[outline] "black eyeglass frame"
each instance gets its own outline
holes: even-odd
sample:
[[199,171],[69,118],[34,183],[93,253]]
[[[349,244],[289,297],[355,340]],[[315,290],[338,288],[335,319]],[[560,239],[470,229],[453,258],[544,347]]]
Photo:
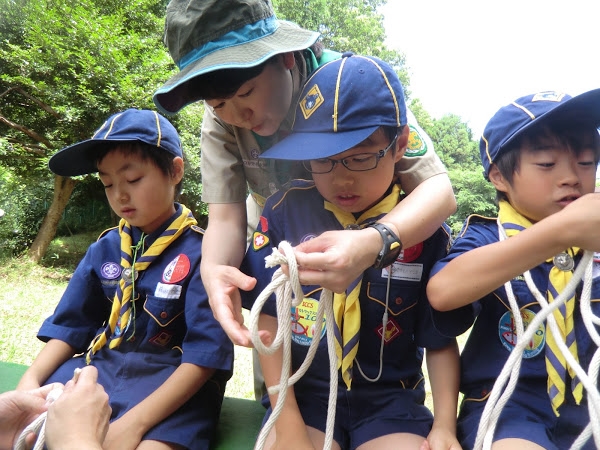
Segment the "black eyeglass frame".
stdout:
[[[398,135],[396,134],[387,147],[375,153],[371,152],[359,153],[342,159],[324,158],[305,160],[302,161],[304,168],[309,172],[313,174],[323,174],[330,173],[339,162],[348,170],[356,172],[368,171],[376,168],[379,162],[389,151],[396,143]],[[352,158],[360,157],[361,156],[375,156],[375,162],[373,167],[362,169],[353,169],[349,167],[349,163],[346,161]],[[311,166],[311,161],[316,161],[319,160],[327,160],[332,164],[328,171],[314,171]]]

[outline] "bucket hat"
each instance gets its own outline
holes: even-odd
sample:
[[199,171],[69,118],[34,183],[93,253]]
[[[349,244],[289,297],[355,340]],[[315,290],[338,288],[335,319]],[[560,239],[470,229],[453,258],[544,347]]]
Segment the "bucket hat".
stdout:
[[171,123],[155,111],[134,109],[129,109],[112,115],[106,121],[94,134],[91,138],[64,148],[52,156],[49,161],[49,167],[51,171],[60,176],[74,176],[97,172],[96,161],[97,153],[100,148],[105,148],[107,143],[141,142],[164,150],[177,157],[183,157],[179,135]]
[[249,68],[260,64],[277,54],[302,50],[311,46],[319,38],[319,33],[306,30],[293,23],[277,19],[269,0],[171,0],[167,7],[164,39],[173,60],[180,71],[166,82],[154,95],[153,99],[158,109],[165,114],[174,114],[185,106],[200,99],[193,89],[193,82],[196,77],[216,70]]

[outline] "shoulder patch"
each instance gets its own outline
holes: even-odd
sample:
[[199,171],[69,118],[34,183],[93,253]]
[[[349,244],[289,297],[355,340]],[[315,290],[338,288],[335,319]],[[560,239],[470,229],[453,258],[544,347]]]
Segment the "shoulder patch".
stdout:
[[107,229],[101,232],[97,239],[97,241],[99,240],[109,232],[112,230],[117,229],[118,229],[118,226],[116,226]]
[[254,251],[257,251],[263,248],[268,245],[270,241],[267,235],[264,234],[257,231],[255,231],[253,235],[252,242],[252,247]]
[[416,157],[424,155],[428,151],[427,145],[425,139],[421,135],[417,128],[409,124],[409,129],[410,131],[408,139],[407,147],[404,156],[409,157]]

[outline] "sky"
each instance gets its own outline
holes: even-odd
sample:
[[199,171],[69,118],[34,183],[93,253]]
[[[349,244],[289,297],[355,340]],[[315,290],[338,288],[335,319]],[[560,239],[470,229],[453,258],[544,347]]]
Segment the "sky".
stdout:
[[419,98],[427,111],[436,119],[449,112],[459,115],[471,128],[474,138],[478,140],[489,118],[501,107],[522,96],[543,90],[555,90],[575,95],[600,87],[600,3],[596,0],[506,0],[502,1],[480,0],[390,0],[382,9],[387,37],[386,44],[404,53],[410,77],[411,98]]

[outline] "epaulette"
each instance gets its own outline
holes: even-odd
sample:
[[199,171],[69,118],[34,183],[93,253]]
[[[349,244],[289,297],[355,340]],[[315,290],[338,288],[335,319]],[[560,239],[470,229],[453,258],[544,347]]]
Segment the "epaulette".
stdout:
[[190,229],[191,228],[194,231],[199,234],[204,235],[205,231],[204,229],[197,225],[191,225]]
[[315,189],[314,181],[311,180],[295,179],[290,182],[288,187],[285,190],[276,192],[274,195],[279,195],[282,197],[273,204],[272,209],[276,209],[286,197],[289,194],[297,191]]
[[115,229],[118,229],[118,226],[116,226],[107,229],[101,232],[97,239],[97,241],[99,240],[105,235],[109,232]]
[[462,237],[466,231],[472,223],[491,223],[491,222],[495,223],[498,219],[495,217],[488,217],[475,214],[471,214],[473,215],[468,216],[463,225],[458,237]]

